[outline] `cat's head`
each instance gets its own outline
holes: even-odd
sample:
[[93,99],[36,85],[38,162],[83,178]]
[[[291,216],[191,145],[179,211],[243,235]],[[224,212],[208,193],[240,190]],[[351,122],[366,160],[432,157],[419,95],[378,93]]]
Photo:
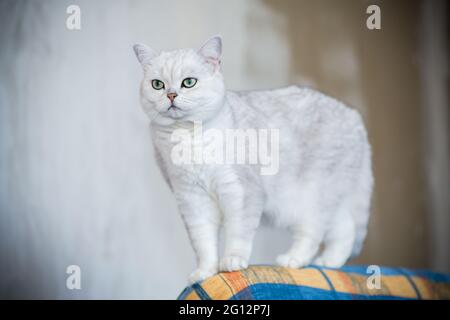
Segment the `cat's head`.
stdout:
[[141,86],[141,105],[153,123],[160,125],[170,125],[178,121],[206,121],[215,116],[222,105],[225,94],[224,82],[220,66],[220,60],[222,49],[221,38],[217,36],[210,39],[199,49],[186,49],[158,52],[142,44],[137,44],[133,47],[136,55],[144,71],[144,77]]

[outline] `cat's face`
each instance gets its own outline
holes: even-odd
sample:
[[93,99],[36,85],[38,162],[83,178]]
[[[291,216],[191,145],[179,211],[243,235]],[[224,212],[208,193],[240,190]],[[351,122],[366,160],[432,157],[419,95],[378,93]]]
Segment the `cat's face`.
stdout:
[[221,42],[220,37],[214,37],[206,42],[199,50],[185,49],[158,53],[144,45],[138,44],[134,46],[135,53],[144,70],[144,78],[141,84],[141,103],[144,110],[150,118],[152,122],[161,125],[170,125],[178,121],[205,121],[213,117],[222,106],[225,93],[223,78],[220,68]]

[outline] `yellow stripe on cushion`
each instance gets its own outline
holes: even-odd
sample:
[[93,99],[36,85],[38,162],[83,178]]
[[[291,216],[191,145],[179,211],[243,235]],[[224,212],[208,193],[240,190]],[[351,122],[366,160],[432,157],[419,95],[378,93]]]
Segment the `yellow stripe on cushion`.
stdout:
[[243,276],[247,279],[247,284],[264,283],[277,283],[292,284],[293,280],[290,274],[286,270],[288,269],[282,267],[274,266],[276,267],[262,266],[252,266],[247,269],[241,271]]
[[231,289],[232,296],[234,294],[235,294],[248,287],[248,283],[246,279],[243,276],[242,272],[236,271],[234,272],[224,272],[219,274],[220,276],[226,283]]
[[186,296],[184,300],[200,300],[200,298],[196,292],[194,291],[191,292]]
[[341,292],[353,294],[365,293],[367,287],[366,284],[366,277],[358,275],[354,275],[350,276],[349,274],[344,273],[340,271],[332,270],[323,270],[326,275],[330,281],[336,291]]
[[422,299],[443,299],[450,300],[450,286],[446,283],[442,283],[434,282],[418,276],[412,276],[411,278],[420,294]]
[[417,299],[418,297],[416,292],[414,288],[407,278],[407,277],[401,275],[395,276],[390,276],[382,275],[381,278],[382,287],[386,287],[388,291],[389,291],[391,295],[400,297]]
[[297,285],[312,287],[327,290],[331,290],[330,286],[320,271],[314,268],[295,269],[291,268],[285,268],[292,278],[294,283]]
[[386,295],[387,296],[394,296],[406,298],[417,298],[417,293],[412,285],[405,276],[401,275],[390,276],[386,275],[381,275],[381,289],[372,288],[371,290],[367,285],[367,281],[368,277],[363,275],[352,273],[347,273],[335,270],[324,270],[325,274],[326,274],[337,292],[341,292],[355,294],[362,294],[374,296]]
[[264,283],[275,283],[292,284],[328,290],[332,290],[331,289],[324,277],[317,269],[313,268],[296,269],[279,267],[261,266],[250,266],[249,268],[236,272],[224,272],[209,278],[202,282],[202,287],[211,298],[215,300],[225,300],[230,298],[235,294],[253,284]]
[[435,299],[436,294],[434,291],[433,285],[430,282],[423,278],[419,277],[413,277],[415,276],[411,277],[411,278],[420,294],[423,300],[424,299]]
[[220,274],[214,276],[207,279],[202,283],[202,287],[210,297],[214,300],[226,300],[230,299],[233,295],[233,291],[224,278]]
[[360,274],[350,273],[346,273],[341,271],[333,270],[323,270],[329,279],[332,284],[334,288],[337,292],[341,292],[353,294],[371,295],[374,296],[384,295],[389,296],[391,294],[388,288],[382,285],[380,289],[370,289],[367,284],[368,277]]

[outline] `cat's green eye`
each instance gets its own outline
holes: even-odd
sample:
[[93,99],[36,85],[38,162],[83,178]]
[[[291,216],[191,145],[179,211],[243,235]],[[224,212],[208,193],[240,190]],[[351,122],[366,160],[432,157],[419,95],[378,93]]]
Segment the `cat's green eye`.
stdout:
[[160,90],[164,88],[164,82],[161,81],[157,79],[155,79],[151,81],[152,87],[156,90]]
[[197,83],[197,79],[191,77],[189,78],[185,78],[182,83],[182,87],[188,88],[192,88]]

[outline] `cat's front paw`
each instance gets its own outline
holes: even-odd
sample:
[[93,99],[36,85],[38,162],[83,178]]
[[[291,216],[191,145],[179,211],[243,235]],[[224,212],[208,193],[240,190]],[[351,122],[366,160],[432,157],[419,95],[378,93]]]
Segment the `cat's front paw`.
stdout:
[[221,260],[220,265],[220,270],[223,271],[229,272],[234,271],[245,269],[248,267],[248,263],[247,259],[244,258],[239,256],[233,255],[229,255],[231,256],[226,256]]
[[191,273],[188,279],[189,283],[192,284],[199,282],[216,274],[217,274],[217,270],[215,269],[203,269],[199,268],[197,269]]
[[282,254],[277,257],[276,261],[279,266],[291,268],[300,268],[309,264],[310,261],[306,261],[306,260],[290,254]]
[[338,255],[332,256],[328,255],[323,257],[323,255],[318,257],[314,260],[313,264],[320,266],[331,268],[338,268],[342,267],[345,263],[346,259],[345,255],[344,257]]

